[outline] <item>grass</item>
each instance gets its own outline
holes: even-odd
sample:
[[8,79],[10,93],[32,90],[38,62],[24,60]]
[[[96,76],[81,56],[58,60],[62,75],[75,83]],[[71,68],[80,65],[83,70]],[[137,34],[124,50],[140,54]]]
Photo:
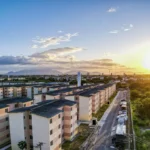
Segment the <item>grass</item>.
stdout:
[[72,142],[70,141],[64,141],[66,142],[62,145],[62,149],[65,150],[79,150],[81,145],[82,145],[82,143],[86,140],[90,133],[90,129],[89,129],[88,125],[84,124],[81,124],[78,129],[79,133],[79,134],[76,139],[75,138]]

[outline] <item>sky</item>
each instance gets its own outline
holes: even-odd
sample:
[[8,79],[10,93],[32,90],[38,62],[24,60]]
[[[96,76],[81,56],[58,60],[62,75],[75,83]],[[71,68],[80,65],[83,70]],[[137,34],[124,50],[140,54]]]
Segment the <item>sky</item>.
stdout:
[[147,73],[150,69],[150,64],[148,60],[150,59],[150,29],[149,31],[150,23],[149,17],[150,11],[150,1],[146,0],[77,0],[10,0],[1,0],[0,3],[0,73],[5,73],[9,71],[16,71],[26,69],[40,68],[40,67],[48,69],[54,69],[64,73],[70,71],[78,71],[82,70],[90,72],[94,72],[107,73],[111,72],[116,73]]

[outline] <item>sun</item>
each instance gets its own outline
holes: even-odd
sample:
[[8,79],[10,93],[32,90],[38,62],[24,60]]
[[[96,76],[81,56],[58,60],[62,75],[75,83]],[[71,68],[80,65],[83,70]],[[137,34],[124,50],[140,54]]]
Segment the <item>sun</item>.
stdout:
[[143,67],[146,69],[150,70],[150,52],[146,54],[143,60]]

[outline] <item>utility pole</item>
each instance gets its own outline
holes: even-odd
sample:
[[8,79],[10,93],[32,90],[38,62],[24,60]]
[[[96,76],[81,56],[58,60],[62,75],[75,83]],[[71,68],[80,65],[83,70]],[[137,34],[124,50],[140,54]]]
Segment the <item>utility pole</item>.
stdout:
[[35,147],[36,148],[40,148],[40,150],[42,150],[42,147],[44,143],[43,142],[39,142]]

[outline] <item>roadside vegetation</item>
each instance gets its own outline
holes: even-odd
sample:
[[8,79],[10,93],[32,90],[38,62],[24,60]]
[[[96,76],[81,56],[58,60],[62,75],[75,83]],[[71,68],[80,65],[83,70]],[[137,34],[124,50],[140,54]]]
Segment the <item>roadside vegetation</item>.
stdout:
[[150,81],[138,81],[134,82],[129,82],[129,86],[131,91],[131,95],[130,96],[132,109],[133,119],[134,129],[136,134],[136,138],[137,150],[150,150]]
[[81,124],[78,128],[78,132],[79,132],[78,136],[76,137],[77,138],[72,141],[73,142],[69,141],[65,141],[63,145],[62,144],[62,149],[65,150],[79,150],[81,145],[82,145],[82,143],[86,140],[90,133],[90,131],[89,126],[85,124]]

